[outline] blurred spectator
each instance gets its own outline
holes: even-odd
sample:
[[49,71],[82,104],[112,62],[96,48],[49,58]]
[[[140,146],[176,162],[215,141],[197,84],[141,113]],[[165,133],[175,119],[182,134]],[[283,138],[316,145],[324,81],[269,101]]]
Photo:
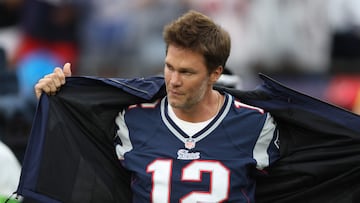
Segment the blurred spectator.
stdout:
[[1,80],[0,97],[0,139],[11,148],[19,161],[22,161],[26,146],[29,132],[36,106],[37,101],[34,92],[33,87],[36,82],[46,74],[52,72],[53,67],[63,64],[65,62],[72,62],[76,68],[77,49],[76,28],[77,24],[76,19],[76,13],[73,6],[66,1],[38,0],[6,0],[0,2],[0,14],[1,18],[0,22],[3,27],[0,31],[0,44],[5,52],[1,52],[0,76]]
[[356,0],[329,0],[329,16],[331,24],[332,35],[331,50],[331,73],[335,74],[340,73],[356,73],[360,74],[360,1]]
[[23,0],[4,0],[0,1],[0,16],[1,14],[0,23],[0,27],[9,27],[17,24],[20,18],[21,8],[22,8]]
[[162,37],[163,26],[173,20],[178,16],[186,12],[189,8],[188,2],[185,0],[170,1],[166,0],[140,0],[138,6],[137,25],[137,29],[139,33],[138,40],[137,40],[139,45],[138,50],[138,56],[140,63],[136,62],[135,66],[141,66],[139,72],[142,75],[151,75],[155,74],[159,72],[163,72],[165,54],[164,50],[165,44]]
[[35,100],[31,86],[33,86],[38,79],[42,78],[45,74],[50,73],[54,66],[58,66],[66,62],[71,62],[74,68],[73,70],[76,74],[76,65],[78,53],[77,36],[77,27],[78,25],[76,8],[72,1],[34,0],[24,0],[23,11],[21,17],[21,38],[13,60],[10,65],[17,70],[19,78],[20,88],[20,92],[26,99]]
[[26,57],[29,53],[41,50],[47,51],[55,56],[62,62],[70,62],[75,65],[77,54],[77,28],[78,24],[77,19],[76,9],[75,5],[71,3],[73,1],[34,0],[24,0],[24,9],[21,20],[22,36],[22,40],[17,53],[16,60],[19,61]]
[[178,1],[156,0],[139,0],[127,1],[105,0],[101,1],[95,0],[82,0],[81,28],[80,29],[81,43],[80,70],[80,74],[91,75],[114,77],[127,77],[144,75],[157,72],[154,67],[160,65],[163,69],[163,53],[162,30],[162,24],[171,20],[184,10],[185,5],[182,0]]
[[80,72],[81,75],[87,75],[115,77],[119,75],[119,72],[123,72],[127,67],[131,68],[131,58],[137,46],[135,39],[137,33],[134,28],[135,26],[134,20],[137,14],[135,8],[135,1],[123,1],[105,0],[101,1],[95,0],[82,0],[79,6],[84,8],[81,12],[81,22],[79,32],[81,49],[81,53],[79,62]]
[[[195,4],[203,7],[209,11],[204,13],[206,13],[213,17],[231,33],[233,42],[233,51],[229,59],[228,65],[233,69],[234,73],[241,75],[248,73],[265,72],[272,72],[287,71],[312,73],[327,72],[328,64],[329,36],[326,7],[326,1],[322,0],[277,0],[273,1],[261,0],[254,1],[246,0],[221,0],[201,1],[194,0]],[[255,65],[260,65],[261,69],[254,69]],[[284,68],[283,64],[291,64],[292,66],[288,66]]]
[[360,94],[359,96],[360,88],[360,1],[356,0],[330,0],[327,2],[329,9],[329,16],[331,28],[331,60],[330,69],[331,79],[325,92],[325,99],[334,104],[353,112],[360,114]]
[[8,198],[16,191],[18,184],[20,176],[21,167],[20,164],[9,147],[4,144],[4,143],[0,141],[0,161],[1,165],[0,170],[0,202],[5,202],[4,200]]
[[21,161],[23,157],[27,143],[27,139],[35,110],[35,105],[25,100],[19,93],[19,89],[18,78],[16,72],[12,70],[7,67],[7,59],[5,54],[5,50],[0,48],[0,79],[1,83],[0,88],[0,140],[9,146],[15,154],[17,158]]
[[6,59],[7,61],[14,57],[15,50],[17,46],[19,39],[19,24],[23,7],[23,1],[25,0],[1,0],[0,3],[0,47],[4,49],[6,54]]
[[228,31],[231,37],[231,53],[228,60],[227,64],[229,68],[228,70],[232,72],[243,80],[247,79],[246,75],[250,72],[253,73],[250,67],[250,61],[253,56],[252,46],[249,43],[251,42],[247,33],[248,31],[247,24],[250,6],[250,4],[253,2],[249,0],[210,0],[206,1],[188,0],[190,7],[203,13],[204,13],[212,18],[218,23],[226,30]]
[[357,107],[359,102],[358,100],[360,88],[360,75],[342,74],[335,74],[331,79],[325,91],[325,99],[331,103],[346,109],[350,111],[355,111]]

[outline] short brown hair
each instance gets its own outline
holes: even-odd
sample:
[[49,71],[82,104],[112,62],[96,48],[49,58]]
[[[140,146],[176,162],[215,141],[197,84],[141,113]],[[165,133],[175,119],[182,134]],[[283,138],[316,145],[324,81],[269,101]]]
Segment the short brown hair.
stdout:
[[210,18],[203,14],[193,10],[191,10],[186,13],[180,17],[164,27],[163,37],[166,44],[166,52],[169,45],[171,44],[185,48],[190,49],[203,55],[205,60],[206,65],[208,69],[209,73],[219,66],[225,67],[225,65],[230,53],[231,43],[230,37],[227,31],[226,31],[217,24]]

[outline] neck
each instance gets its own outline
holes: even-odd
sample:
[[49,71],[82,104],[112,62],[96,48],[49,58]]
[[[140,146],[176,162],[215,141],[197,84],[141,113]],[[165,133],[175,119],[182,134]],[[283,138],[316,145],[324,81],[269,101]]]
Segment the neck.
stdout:
[[221,108],[223,104],[224,96],[219,93],[218,91],[212,90],[208,99],[198,103],[190,108],[185,109],[181,108],[175,108],[171,107],[178,118],[185,121],[197,123],[195,122],[202,122],[207,120],[217,115]]

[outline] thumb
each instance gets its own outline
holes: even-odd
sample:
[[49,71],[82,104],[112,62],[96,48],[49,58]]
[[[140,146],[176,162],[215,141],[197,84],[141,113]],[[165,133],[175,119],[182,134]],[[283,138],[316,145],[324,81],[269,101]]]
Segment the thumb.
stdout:
[[71,64],[70,63],[66,63],[63,67],[63,72],[66,77],[68,77],[72,75],[71,70]]

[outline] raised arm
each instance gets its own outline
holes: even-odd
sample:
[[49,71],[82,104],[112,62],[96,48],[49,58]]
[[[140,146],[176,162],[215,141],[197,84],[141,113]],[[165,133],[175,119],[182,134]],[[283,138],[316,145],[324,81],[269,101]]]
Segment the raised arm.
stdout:
[[65,77],[71,76],[71,65],[70,63],[66,63],[63,67],[63,69],[59,68],[61,67],[56,67],[53,72],[45,76],[38,81],[34,88],[35,90],[36,97],[39,99],[42,93],[43,92],[50,95],[54,95],[59,90],[61,86],[65,84]]

